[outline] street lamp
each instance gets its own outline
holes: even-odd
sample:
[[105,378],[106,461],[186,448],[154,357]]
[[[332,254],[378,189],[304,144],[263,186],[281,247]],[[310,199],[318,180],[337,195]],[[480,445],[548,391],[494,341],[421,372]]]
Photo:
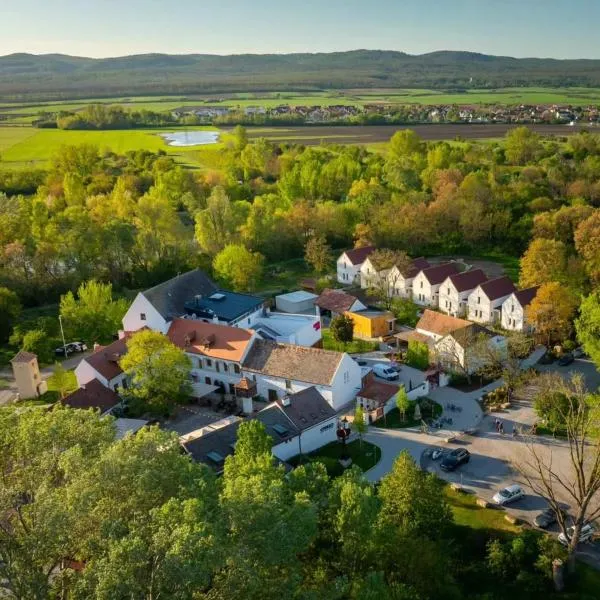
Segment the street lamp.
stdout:
[[59,313],[59,319],[61,334],[62,337],[64,354],[65,358],[68,358],[66,344],[63,327],[61,315]]
[[342,442],[343,446],[342,457],[343,459],[347,458],[346,447],[346,439],[350,436],[351,430],[350,425],[347,418],[345,417],[338,422],[337,436]]

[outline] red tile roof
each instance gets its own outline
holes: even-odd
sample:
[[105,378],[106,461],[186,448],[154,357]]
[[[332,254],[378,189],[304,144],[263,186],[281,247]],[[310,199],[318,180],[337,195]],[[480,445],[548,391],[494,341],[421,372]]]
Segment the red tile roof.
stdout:
[[412,260],[409,270],[406,274],[402,274],[407,278],[410,278],[414,277],[422,270],[430,268],[431,264],[423,257],[419,257]]
[[334,289],[325,289],[314,303],[321,309],[329,310],[335,313],[341,314],[344,312],[349,311],[358,298],[340,290]]
[[351,250],[347,250],[345,253],[351,263],[354,265],[362,264],[366,259],[376,248],[373,246],[364,246],[366,247],[355,248]]
[[473,289],[487,280],[487,277],[481,269],[476,269],[449,276],[450,279],[458,292],[462,292]]
[[453,263],[444,263],[442,264],[427,268],[422,271],[424,275],[430,284],[433,285],[441,284],[448,276],[458,273],[458,267]]
[[61,401],[63,405],[73,408],[86,409],[99,409],[101,413],[108,411],[120,402],[119,396],[112,390],[104,386],[98,379],[93,379],[66,397]]
[[388,401],[398,392],[399,386],[397,385],[390,384],[377,381],[371,378],[366,381],[365,382],[362,389],[357,393],[357,396],[375,401],[380,406],[384,405]]
[[514,292],[514,294],[519,303],[523,308],[529,305],[536,295],[539,288],[539,286],[529,288],[525,289]]
[[416,329],[419,329],[443,336],[459,329],[471,325],[469,321],[461,319],[426,309],[416,326]]
[[510,278],[505,276],[490,280],[480,285],[481,289],[489,300],[494,300],[509,295],[515,291],[515,287]]
[[120,375],[123,372],[119,364],[120,358],[125,355],[127,351],[126,342],[129,336],[126,335],[125,337],[116,341],[105,347],[98,347],[94,353],[83,359],[99,373],[109,381]]

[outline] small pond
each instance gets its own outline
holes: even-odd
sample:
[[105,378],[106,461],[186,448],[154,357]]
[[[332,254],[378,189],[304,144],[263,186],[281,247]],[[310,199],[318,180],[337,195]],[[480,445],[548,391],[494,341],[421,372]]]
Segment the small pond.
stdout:
[[219,132],[215,131],[183,131],[179,132],[160,134],[169,146],[183,147],[201,145],[214,144],[218,142],[219,138]]

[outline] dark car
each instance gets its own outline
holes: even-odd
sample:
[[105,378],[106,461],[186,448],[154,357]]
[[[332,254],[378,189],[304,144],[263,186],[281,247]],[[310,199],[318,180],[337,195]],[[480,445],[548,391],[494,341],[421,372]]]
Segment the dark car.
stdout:
[[445,471],[452,471],[462,464],[468,463],[470,459],[470,455],[469,451],[463,448],[459,448],[454,450],[453,450],[444,456],[440,464],[440,468]]
[[554,509],[549,507],[541,512],[536,516],[534,520],[534,524],[538,527],[544,529],[555,523],[557,521],[557,517],[556,513]]
[[79,342],[74,342],[68,343],[64,346],[57,347],[55,350],[55,355],[60,356],[68,356],[76,352],[83,352],[87,350],[87,346],[85,343],[77,341]]
[[566,366],[574,362],[574,358],[573,354],[569,353],[567,353],[563,355],[558,359],[558,365],[561,366]]
[[538,362],[540,363],[538,364],[551,364],[554,362],[555,358],[551,353],[547,352],[542,356]]

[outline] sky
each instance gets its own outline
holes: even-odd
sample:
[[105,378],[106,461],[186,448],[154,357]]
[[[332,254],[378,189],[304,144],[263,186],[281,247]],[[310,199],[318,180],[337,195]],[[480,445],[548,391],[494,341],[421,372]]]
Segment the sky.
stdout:
[[600,0],[174,0],[0,0],[0,55],[17,52],[66,54],[95,57],[117,56],[153,52],[176,54],[193,53],[222,54],[258,53],[329,52],[361,48],[395,50],[416,54],[440,50],[466,50],[498,55],[567,58],[600,58]]

